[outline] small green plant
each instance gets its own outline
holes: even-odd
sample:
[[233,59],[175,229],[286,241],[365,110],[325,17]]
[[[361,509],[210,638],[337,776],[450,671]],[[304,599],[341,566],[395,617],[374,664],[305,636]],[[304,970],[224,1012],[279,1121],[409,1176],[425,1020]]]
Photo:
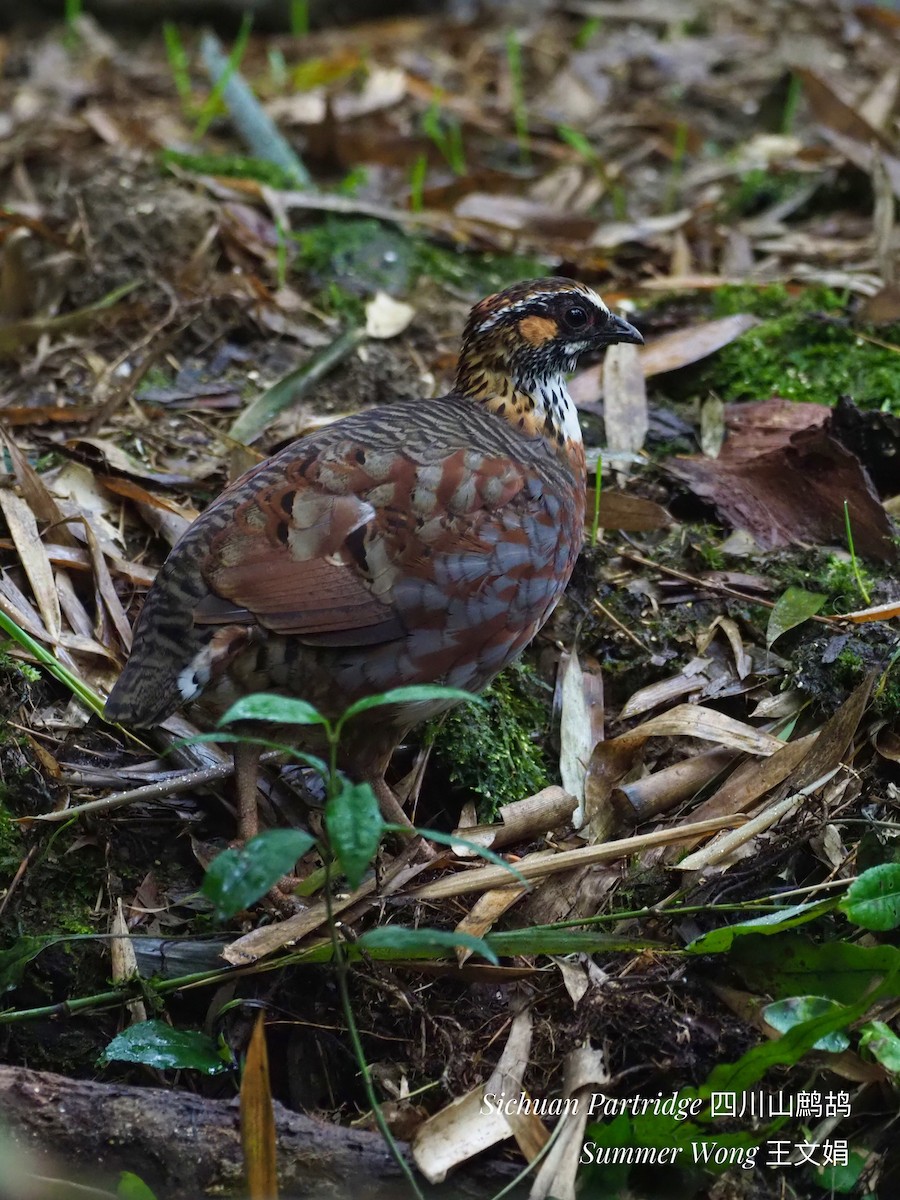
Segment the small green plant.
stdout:
[[437,95],[422,116],[421,125],[423,131],[433,143],[447,162],[454,174],[460,176],[465,174],[467,169],[460,122],[451,114],[442,113]]
[[59,662],[52,653],[34,639],[4,612],[0,611],[0,628],[17,644],[28,652],[51,674],[85,704],[88,709],[101,717],[104,711],[104,702],[101,696]]
[[781,122],[781,133],[788,136],[793,132],[800,101],[803,89],[801,79],[796,73],[792,73],[788,87]]
[[65,0],[65,22],[70,26],[74,24],[82,14],[83,10],[83,4],[82,0]]
[[178,29],[174,22],[167,21],[163,22],[163,35],[169,66],[183,110],[186,115],[191,114],[193,110],[193,98],[190,74],[190,61]]
[[291,0],[290,11],[290,24],[291,34],[295,37],[305,37],[309,31],[309,5],[308,0]]
[[530,136],[524,86],[524,73],[521,46],[518,36],[511,30],[507,37],[506,44],[507,61],[511,87],[514,125],[521,163],[526,166],[530,161]]
[[686,122],[680,120],[676,127],[673,145],[672,158],[663,205],[663,210],[669,212],[675,209],[688,144],[689,128]]
[[627,216],[627,196],[624,188],[610,176],[602,159],[588,138],[580,131],[568,126],[562,125],[557,127],[558,136],[580,155],[598,175],[610,196],[616,220],[625,220]]
[[592,17],[585,20],[576,33],[573,42],[574,49],[578,51],[586,49],[593,40],[600,32],[603,26],[603,19],[599,17]]
[[[306,701],[261,693],[245,697],[230,708],[220,721],[220,728],[253,720],[284,726],[315,727],[322,733],[327,749],[326,762],[287,746],[280,748],[320,772],[325,781],[327,797],[324,818],[326,839],[317,846],[325,866],[324,894],[330,938],[344,1017],[372,1112],[388,1146],[417,1198],[423,1199],[411,1171],[383,1115],[351,1002],[348,982],[349,958],[335,923],[332,908],[331,863],[337,864],[351,888],[358,888],[372,862],[384,832],[410,835],[411,828],[385,823],[370,784],[347,781],[338,770],[339,743],[347,723],[378,707],[440,701],[482,703],[478,697],[458,689],[429,686],[413,686],[394,689],[356,701],[336,720],[329,719]],[[295,830],[273,830],[252,839],[241,850],[227,849],[210,864],[202,890],[215,904],[221,916],[232,915],[271,888],[298,857],[317,844],[311,835]],[[484,940],[465,933],[391,925],[364,933],[357,945],[368,951],[388,950],[414,956],[417,952],[461,946],[479,953],[497,965],[498,955]],[[428,830],[428,837],[450,844],[459,839]],[[490,851],[483,855],[517,874]],[[225,741],[235,737],[225,733]]]

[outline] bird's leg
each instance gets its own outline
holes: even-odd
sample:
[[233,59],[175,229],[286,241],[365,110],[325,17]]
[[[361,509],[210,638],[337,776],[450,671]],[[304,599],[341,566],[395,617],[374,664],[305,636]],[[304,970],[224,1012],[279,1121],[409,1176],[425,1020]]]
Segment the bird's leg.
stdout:
[[412,822],[405,813],[396,794],[386,781],[382,773],[372,777],[371,785],[378,801],[382,816],[386,822],[407,827],[413,829]]
[[240,842],[244,844],[258,833],[259,821],[257,802],[257,784],[260,753],[260,746],[236,741],[233,752],[236,792],[239,812],[238,823],[238,835]]
[[[261,747],[237,741],[233,752],[236,790],[238,805],[238,842],[242,847],[259,832],[259,821],[257,787]],[[297,910],[292,894],[298,883],[297,876],[285,875],[269,891],[268,898],[280,913],[291,915]]]

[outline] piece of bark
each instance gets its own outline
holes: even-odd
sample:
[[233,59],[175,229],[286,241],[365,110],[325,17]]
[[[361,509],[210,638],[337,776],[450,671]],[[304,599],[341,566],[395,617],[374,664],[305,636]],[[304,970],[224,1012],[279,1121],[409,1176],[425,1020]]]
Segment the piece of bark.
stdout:
[[[9,1066],[0,1066],[0,1121],[12,1144],[34,1163],[33,1173],[78,1179],[114,1192],[120,1171],[134,1172],[164,1200],[199,1200],[206,1195],[244,1196],[239,1101],[214,1100],[182,1091],[102,1083]],[[282,1200],[341,1200],[350,1194],[361,1200],[394,1200],[405,1186],[400,1172],[379,1134],[328,1124],[291,1111],[275,1103],[279,1169]],[[489,1197],[510,1172],[481,1163],[476,1174],[458,1173],[453,1180],[454,1196]],[[49,1193],[39,1185],[33,1195],[43,1200]]]

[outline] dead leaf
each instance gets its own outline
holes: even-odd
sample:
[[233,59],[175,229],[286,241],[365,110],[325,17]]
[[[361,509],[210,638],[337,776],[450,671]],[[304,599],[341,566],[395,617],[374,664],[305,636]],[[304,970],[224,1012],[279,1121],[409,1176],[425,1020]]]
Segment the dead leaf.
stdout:
[[240,1099],[241,1141],[249,1200],[278,1200],[276,1129],[274,1116],[265,1033],[265,1013],[260,1012],[254,1025],[241,1078]]
[[573,650],[570,654],[562,654],[560,661],[561,683],[560,765],[560,779],[566,792],[576,797],[578,805],[573,818],[576,828],[581,826],[584,816],[584,785],[593,746],[603,737],[604,710],[602,676],[599,665],[594,659],[587,659],[583,670],[577,651]]
[[[844,501],[848,501],[856,552],[883,562],[895,561],[898,552],[892,540],[895,532],[866,472],[856,457],[831,435],[813,411],[814,424],[784,437],[784,431],[748,424],[727,439],[718,460],[680,457],[669,461],[668,469],[689,483],[695,493],[715,505],[723,519],[732,527],[747,530],[761,546],[771,549],[789,545],[843,543],[845,536]],[[776,445],[776,449],[760,450],[760,445]],[[753,414],[744,414],[744,422],[752,422]],[[795,406],[808,410],[817,406]],[[807,412],[796,416],[805,420]]]
[[19,560],[28,578],[50,640],[55,642],[59,639],[62,627],[59,603],[51,564],[45,548],[40,538],[35,517],[26,501],[8,489],[0,489],[0,507],[19,556]]

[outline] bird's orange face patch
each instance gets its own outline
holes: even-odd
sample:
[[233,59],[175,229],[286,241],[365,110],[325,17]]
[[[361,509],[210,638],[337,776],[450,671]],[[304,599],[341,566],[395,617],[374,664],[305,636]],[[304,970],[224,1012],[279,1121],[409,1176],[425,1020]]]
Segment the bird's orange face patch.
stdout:
[[534,347],[540,346],[556,337],[558,330],[558,323],[551,318],[532,315],[522,319],[518,324],[519,333],[526,342]]

